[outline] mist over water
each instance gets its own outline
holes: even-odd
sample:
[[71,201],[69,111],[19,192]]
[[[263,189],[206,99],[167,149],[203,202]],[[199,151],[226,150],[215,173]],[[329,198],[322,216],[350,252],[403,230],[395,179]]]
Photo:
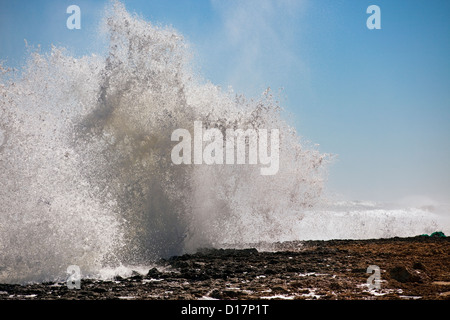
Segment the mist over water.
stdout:
[[[425,214],[405,215],[392,219],[382,233],[373,223],[369,229],[364,227],[365,216],[355,211],[349,220],[331,210],[322,210],[322,196],[330,155],[321,154],[302,140],[295,130],[283,119],[277,98],[269,90],[253,100],[222,89],[202,79],[192,71],[191,53],[182,36],[171,28],[158,27],[127,12],[121,3],[114,3],[105,14],[104,28],[109,47],[105,56],[93,55],[75,59],[62,48],[54,48],[48,53],[33,52],[19,74],[1,67],[0,99],[0,282],[44,281],[64,278],[67,265],[79,265],[84,275],[95,275],[104,268],[148,264],[155,259],[192,251],[200,247],[317,238],[412,235],[422,230],[432,230],[437,224]],[[271,176],[260,175],[260,165],[173,165],[170,152],[176,143],[171,141],[172,131],[183,127],[193,133],[193,121],[202,121],[205,128],[266,129],[280,129],[280,162],[278,174]]]

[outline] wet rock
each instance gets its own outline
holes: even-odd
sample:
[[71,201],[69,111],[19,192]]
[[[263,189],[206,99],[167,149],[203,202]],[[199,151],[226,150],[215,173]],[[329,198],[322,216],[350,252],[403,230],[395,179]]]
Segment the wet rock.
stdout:
[[429,279],[429,278],[425,273],[415,270],[410,270],[409,268],[403,266],[399,266],[395,267],[390,270],[390,277],[402,283],[412,282],[421,283]]
[[201,281],[205,280],[210,279],[210,276],[204,272],[195,270],[187,269],[183,269],[181,272],[181,277],[182,277],[189,280]]
[[151,278],[155,279],[159,279],[162,278],[162,273],[156,269],[155,267],[151,269],[150,269],[147,274],[146,277],[147,279],[151,279]]
[[329,287],[332,290],[339,290],[343,287],[337,282],[332,282]]
[[142,275],[136,271],[135,272],[133,269],[132,274],[130,278],[134,280],[139,281],[143,279],[143,275]]
[[197,255],[202,256],[209,255],[207,256],[214,257],[246,257],[254,255],[257,255],[258,253],[257,249],[253,248],[245,249],[213,249],[208,248],[204,249],[200,249],[197,253]]
[[237,299],[246,296],[246,293],[240,291],[228,290],[220,291],[216,289],[211,292],[210,297],[217,299]]
[[265,275],[273,275],[277,273],[276,271],[270,268],[267,268],[264,272]]
[[289,292],[289,290],[280,286],[275,286],[271,288],[273,293],[282,294],[288,294]]
[[424,265],[420,262],[416,262],[413,264],[413,268],[416,269],[425,271],[426,269]]
[[108,291],[107,289],[101,287],[98,287],[91,289],[93,292],[100,293],[104,293]]
[[174,258],[169,261],[170,265],[175,268],[190,268],[191,266],[189,262],[181,260],[182,259],[176,259],[179,257],[175,258]]
[[398,266],[396,267],[395,267],[390,270],[390,274],[391,278],[403,283],[409,282],[412,277],[412,275],[405,266]]
[[217,299],[222,299],[222,296],[219,290],[215,289],[216,290],[213,290],[209,296],[212,298]]

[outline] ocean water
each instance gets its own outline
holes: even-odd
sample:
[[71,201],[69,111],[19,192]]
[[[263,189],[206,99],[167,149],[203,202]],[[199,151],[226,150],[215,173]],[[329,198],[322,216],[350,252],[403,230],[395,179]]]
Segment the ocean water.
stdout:
[[[45,53],[33,52],[18,73],[1,65],[0,97],[0,283],[65,280],[68,265],[79,265],[83,275],[98,277],[129,273],[132,267],[144,269],[158,258],[195,251],[199,247],[218,247],[222,245],[293,240],[409,236],[436,231],[442,226],[439,210],[422,207],[398,207],[373,203],[329,201],[324,195],[328,166],[333,157],[320,152],[303,139],[285,119],[276,95],[267,90],[258,97],[249,98],[221,88],[205,80],[195,72],[188,45],[177,31],[167,27],[159,27],[130,13],[118,2],[106,10],[102,31],[108,45],[105,56],[89,55],[77,59],[58,46]],[[176,143],[170,140],[173,130],[184,128],[192,132],[194,121],[201,121],[206,128],[278,129],[280,133],[280,163],[277,175],[262,176],[258,165],[174,165],[170,152]]]

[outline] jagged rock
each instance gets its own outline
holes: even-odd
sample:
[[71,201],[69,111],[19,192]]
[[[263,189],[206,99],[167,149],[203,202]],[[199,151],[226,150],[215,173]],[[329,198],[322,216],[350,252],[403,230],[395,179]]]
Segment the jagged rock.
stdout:
[[403,283],[409,282],[412,277],[412,275],[406,267],[402,266],[398,266],[396,267],[395,267],[390,270],[390,274],[391,278]]
[[143,276],[139,273],[133,270],[130,278],[134,280],[142,280],[143,278]]
[[398,266],[396,267],[395,267],[390,270],[390,274],[391,278],[403,283],[410,282],[414,282],[421,283],[429,279],[429,277],[423,272],[418,271],[416,270],[412,270],[406,267],[402,266]]
[[425,271],[426,269],[424,265],[420,262],[416,262],[413,264],[413,268],[416,269]]
[[159,271],[154,267],[155,268],[150,269],[147,274],[146,277],[148,279],[152,278],[155,279],[160,279],[162,275],[163,274]]

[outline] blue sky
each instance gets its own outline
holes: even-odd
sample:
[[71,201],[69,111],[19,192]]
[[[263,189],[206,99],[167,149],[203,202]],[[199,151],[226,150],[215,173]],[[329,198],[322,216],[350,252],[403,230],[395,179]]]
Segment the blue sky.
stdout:
[[[183,34],[193,49],[195,63],[207,80],[224,87],[232,86],[235,91],[251,96],[259,95],[268,86],[275,90],[283,88],[285,115],[304,138],[318,144],[321,151],[339,155],[330,169],[328,189],[351,199],[396,200],[406,196],[420,195],[448,202],[450,193],[450,18],[450,0],[370,0],[255,0],[249,1],[227,0],[182,0],[178,1],[148,0],[124,0],[127,9],[138,13],[155,24],[170,25]],[[41,45],[42,51],[48,51],[51,44],[65,47],[75,55],[101,53],[104,48],[97,35],[97,27],[101,19],[106,1],[57,0],[37,1],[16,0],[12,1],[0,0],[0,60],[6,60],[5,65],[20,67],[27,55],[24,39],[32,46]],[[67,30],[66,25],[66,7],[76,3],[81,9],[81,30]],[[381,8],[381,30],[367,30],[367,7],[374,4]]]

